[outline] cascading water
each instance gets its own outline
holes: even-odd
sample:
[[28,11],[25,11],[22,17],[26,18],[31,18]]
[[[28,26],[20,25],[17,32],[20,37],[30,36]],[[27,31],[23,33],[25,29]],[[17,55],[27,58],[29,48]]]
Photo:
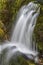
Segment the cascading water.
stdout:
[[[22,54],[26,55],[28,58],[33,59],[33,57],[37,56],[38,53],[38,51],[37,51],[37,45],[35,44],[35,41],[33,41],[32,36],[33,36],[33,31],[34,31],[34,28],[40,11],[40,8],[39,5],[35,4],[33,2],[30,2],[29,4],[24,6],[20,10],[17,16],[17,22],[15,27],[13,31],[13,33],[11,37],[11,41],[9,42],[6,41],[5,43],[3,43],[2,45],[0,45],[0,55],[2,55],[4,53],[4,57],[2,56],[2,58],[0,57],[1,58],[1,64],[0,65],[6,65],[6,62],[8,64],[8,63],[12,56],[15,55],[18,52],[22,53]],[[4,51],[6,52],[4,53]],[[32,56],[34,56],[32,57]],[[2,58],[4,58],[2,59]],[[36,60],[36,58],[35,59]],[[19,54],[18,54],[19,55]],[[4,60],[4,61],[3,61]]]

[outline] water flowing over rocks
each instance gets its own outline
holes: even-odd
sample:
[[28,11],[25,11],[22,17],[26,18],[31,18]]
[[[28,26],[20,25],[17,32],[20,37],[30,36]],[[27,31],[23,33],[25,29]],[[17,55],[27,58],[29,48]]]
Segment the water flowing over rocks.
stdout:
[[[33,59],[36,61],[34,62],[38,62],[38,56],[37,58],[38,54],[37,45],[36,46],[35,39],[33,42],[33,38],[32,38],[35,25],[36,25],[36,22],[40,12],[40,7],[36,4],[35,4],[32,2],[31,1],[28,5],[24,6],[20,9],[20,13],[18,13],[17,19],[16,23],[17,21],[15,28],[14,27],[13,32],[11,37],[11,41],[7,42],[7,40],[5,44],[4,42],[1,46],[0,44],[0,54],[2,55],[4,52],[4,56],[2,57],[3,59],[1,61],[1,65],[8,65],[9,64],[9,60],[12,58],[13,54],[15,59],[15,56],[19,55],[18,51],[19,52],[21,53],[19,54],[23,54],[27,56],[28,58]],[[19,16],[19,17],[18,18],[18,16]],[[3,60],[4,60],[4,61],[3,62]]]

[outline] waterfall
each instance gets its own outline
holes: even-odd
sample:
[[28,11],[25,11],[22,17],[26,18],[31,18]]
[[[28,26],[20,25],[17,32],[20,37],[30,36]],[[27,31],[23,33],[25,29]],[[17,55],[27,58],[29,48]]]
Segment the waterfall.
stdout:
[[[38,53],[37,46],[35,42],[34,40],[33,42],[32,36],[33,38],[33,34],[34,28],[36,24],[36,22],[40,12],[40,8],[39,5],[36,4],[32,2],[28,3],[30,4],[24,6],[19,10],[16,20],[16,24],[13,30],[12,36],[11,37],[11,41],[7,41],[1,45],[0,46],[0,56],[2,54],[5,49],[7,51],[4,53],[5,55],[3,59],[4,59],[4,61],[1,59],[1,65],[7,65],[6,64],[7,61],[8,63],[10,59],[14,54],[15,56],[17,52],[21,52],[19,53],[26,55],[28,58],[33,59],[33,57],[36,57]],[[4,62],[5,62],[5,64],[3,63]],[[17,55],[19,55],[18,53]],[[36,58],[35,59],[36,61]]]

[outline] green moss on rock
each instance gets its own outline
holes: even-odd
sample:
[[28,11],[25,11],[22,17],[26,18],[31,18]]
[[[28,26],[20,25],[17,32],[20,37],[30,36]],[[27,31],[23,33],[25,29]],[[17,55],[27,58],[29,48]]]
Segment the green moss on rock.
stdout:
[[42,50],[43,50],[43,5],[41,5],[41,8],[39,17],[37,21],[37,23],[35,29],[35,33],[36,41],[38,44],[38,48]]

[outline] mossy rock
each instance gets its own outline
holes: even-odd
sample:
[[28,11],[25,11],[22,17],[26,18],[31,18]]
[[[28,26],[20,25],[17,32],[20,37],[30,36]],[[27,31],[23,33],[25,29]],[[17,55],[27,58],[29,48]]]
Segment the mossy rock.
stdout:
[[42,46],[43,48],[43,5],[41,5],[40,15],[39,16],[37,22],[35,29],[34,33],[35,32],[36,41],[38,44],[38,48],[42,50],[43,50]]
[[14,58],[10,61],[9,65],[36,65],[33,61],[29,60],[27,60],[20,55],[21,56],[18,56],[15,60]]
[[37,1],[41,4],[43,4],[43,0],[35,0]]

